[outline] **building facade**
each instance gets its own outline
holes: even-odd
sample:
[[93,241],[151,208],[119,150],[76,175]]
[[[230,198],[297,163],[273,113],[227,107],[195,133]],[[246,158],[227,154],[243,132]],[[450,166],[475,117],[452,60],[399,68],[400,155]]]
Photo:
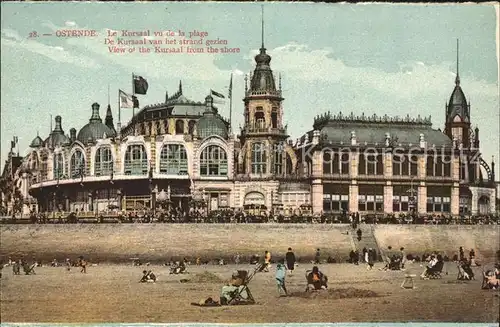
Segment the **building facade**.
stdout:
[[109,104],[103,124],[100,114],[100,104],[93,103],[89,122],[78,131],[73,128],[65,135],[61,116],[55,117],[55,127],[47,138],[36,137],[15,173],[16,184],[25,201],[25,214],[31,210],[40,212],[69,211],[100,212],[113,208],[124,211],[133,211],[156,207],[158,193],[167,193],[172,205],[188,212],[194,199],[203,199],[207,211],[223,208],[241,208],[256,206],[266,211],[281,210],[288,214],[312,210],[313,214],[346,212],[375,213],[405,213],[410,212],[458,215],[463,213],[484,214],[495,212],[496,195],[494,164],[488,165],[480,156],[479,128],[471,128],[470,107],[460,85],[458,74],[455,87],[445,107],[446,121],[444,131],[433,129],[430,118],[393,117],[327,113],[314,119],[313,129],[295,141],[290,140],[284,120],[284,110],[280,77],[277,84],[270,65],[271,59],[262,43],[260,52],[255,58],[256,66],[249,79],[245,78],[244,124],[238,136],[231,133],[230,123],[219,114],[210,94],[201,103],[184,97],[181,82],[176,93],[166,97],[164,102],[143,107],[127,126],[115,128]]

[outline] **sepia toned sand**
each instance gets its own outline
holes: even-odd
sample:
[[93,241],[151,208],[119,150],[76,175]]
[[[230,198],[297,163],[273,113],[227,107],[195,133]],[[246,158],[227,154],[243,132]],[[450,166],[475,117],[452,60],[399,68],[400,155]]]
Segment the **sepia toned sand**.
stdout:
[[[279,298],[274,278],[275,266],[267,273],[258,273],[249,285],[254,296],[258,303],[254,305],[204,308],[189,305],[211,296],[218,300],[222,281],[229,279],[234,269],[253,269],[251,265],[205,266],[188,266],[189,275],[169,275],[167,266],[149,266],[160,278],[155,284],[142,284],[138,282],[145,267],[134,267],[130,265],[101,265],[88,267],[88,274],[82,274],[74,267],[69,273],[62,267],[36,267],[36,275],[13,276],[11,267],[4,268],[1,283],[1,322],[59,322],[64,323],[99,322],[186,322],[245,323],[399,321],[480,322],[498,322],[499,308],[499,292],[481,290],[481,267],[474,269],[480,280],[467,282],[456,282],[456,265],[448,262],[444,270],[449,273],[440,280],[425,280],[415,279],[416,289],[412,290],[400,288],[405,272],[397,271],[367,271],[365,265],[337,264],[320,264],[320,269],[330,277],[330,291],[304,295],[305,283],[305,270],[313,265],[300,264],[292,276],[287,276],[287,286],[292,296]],[[419,275],[423,268],[414,262],[406,272]],[[383,264],[376,264],[375,268],[380,268]],[[182,278],[190,281],[181,283]]]

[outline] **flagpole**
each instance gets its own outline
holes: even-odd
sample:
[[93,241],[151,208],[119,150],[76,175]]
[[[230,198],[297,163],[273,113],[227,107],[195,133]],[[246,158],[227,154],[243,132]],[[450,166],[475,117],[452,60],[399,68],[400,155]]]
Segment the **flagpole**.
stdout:
[[229,131],[232,136],[232,84],[233,74],[231,74],[230,88],[229,92],[230,100],[229,117]]
[[118,98],[118,122],[117,127],[118,131],[118,135],[121,135],[121,110],[120,91],[119,89]]
[[135,103],[134,99],[135,95],[134,75],[133,71],[132,73],[132,96],[133,108],[132,113],[133,113],[132,117],[132,121],[134,133],[134,136],[136,136],[136,126],[134,117],[135,115]]

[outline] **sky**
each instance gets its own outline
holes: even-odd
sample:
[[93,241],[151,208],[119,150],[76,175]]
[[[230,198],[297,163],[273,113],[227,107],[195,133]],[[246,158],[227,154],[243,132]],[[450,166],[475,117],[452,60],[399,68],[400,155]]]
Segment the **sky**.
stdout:
[[[210,89],[226,94],[230,78],[233,72],[233,126],[237,127],[243,124],[244,75],[255,68],[254,58],[261,44],[261,3],[60,3],[11,3],[1,2],[1,131],[0,151],[2,167],[6,159],[13,136],[18,136],[20,155],[26,154],[31,140],[39,133],[44,140],[50,132],[50,116],[62,115],[63,130],[68,134],[70,128],[80,129],[90,119],[92,102],[101,103],[101,119],[109,100],[117,123],[119,88],[130,93],[132,72],[145,77],[150,85],[147,95],[138,97],[142,105],[164,102],[166,91],[173,95],[182,79],[184,95],[191,100],[203,101]],[[355,114],[424,117],[431,116],[434,127],[444,129],[445,104],[453,91],[457,66],[456,40],[460,39],[459,66],[461,85],[470,104],[472,125],[480,127],[481,147],[484,159],[490,164],[493,155],[499,159],[499,90],[498,49],[495,41],[498,33],[498,8],[490,4],[457,5],[327,4],[265,2],[264,7],[264,39],[268,54],[272,56],[271,69],[282,76],[284,118],[293,139],[312,129],[313,117],[325,112]],[[138,30],[207,32],[206,40],[227,39],[227,47],[240,49],[240,53],[210,54],[110,53],[104,42],[107,31]],[[98,31],[99,37],[66,38],[54,36],[55,30],[89,29]],[[229,102],[219,105],[219,113],[229,118]],[[122,109],[122,124],[128,122],[132,114],[131,109]],[[31,31],[43,36],[29,38]],[[498,163],[496,175],[500,176]]]

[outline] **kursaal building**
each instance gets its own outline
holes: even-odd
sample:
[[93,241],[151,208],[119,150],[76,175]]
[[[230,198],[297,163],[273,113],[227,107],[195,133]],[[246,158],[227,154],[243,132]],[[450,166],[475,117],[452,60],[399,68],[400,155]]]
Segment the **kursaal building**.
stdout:
[[61,116],[55,117],[55,127],[47,138],[35,137],[26,156],[17,158],[11,151],[3,177],[13,174],[15,187],[22,193],[25,215],[31,210],[42,212],[67,211],[101,212],[113,208],[125,211],[155,208],[158,197],[167,195],[172,206],[188,212],[194,201],[203,201],[208,211],[224,208],[244,208],[249,205],[256,205],[267,211],[278,210],[289,215],[311,207],[314,214],[347,212],[396,214],[411,212],[452,215],[465,213],[486,214],[495,212],[496,193],[493,161],[489,166],[480,156],[479,128],[471,128],[470,112],[471,108],[461,87],[457,69],[455,85],[445,109],[446,118],[444,131],[433,129],[430,118],[407,118],[326,113],[314,119],[313,129],[295,141],[291,141],[284,120],[285,109],[280,80],[278,86],[270,66],[271,59],[263,44],[255,58],[256,66],[249,80],[245,77],[244,125],[238,136],[231,134],[230,123],[219,114],[211,94],[202,101],[196,102],[184,97],[181,82],[176,93],[171,96],[167,94],[163,103],[145,106],[135,115],[130,123],[116,132],[110,105],[102,122],[99,103],[92,104],[90,120],[78,131],[72,127],[66,136]]

